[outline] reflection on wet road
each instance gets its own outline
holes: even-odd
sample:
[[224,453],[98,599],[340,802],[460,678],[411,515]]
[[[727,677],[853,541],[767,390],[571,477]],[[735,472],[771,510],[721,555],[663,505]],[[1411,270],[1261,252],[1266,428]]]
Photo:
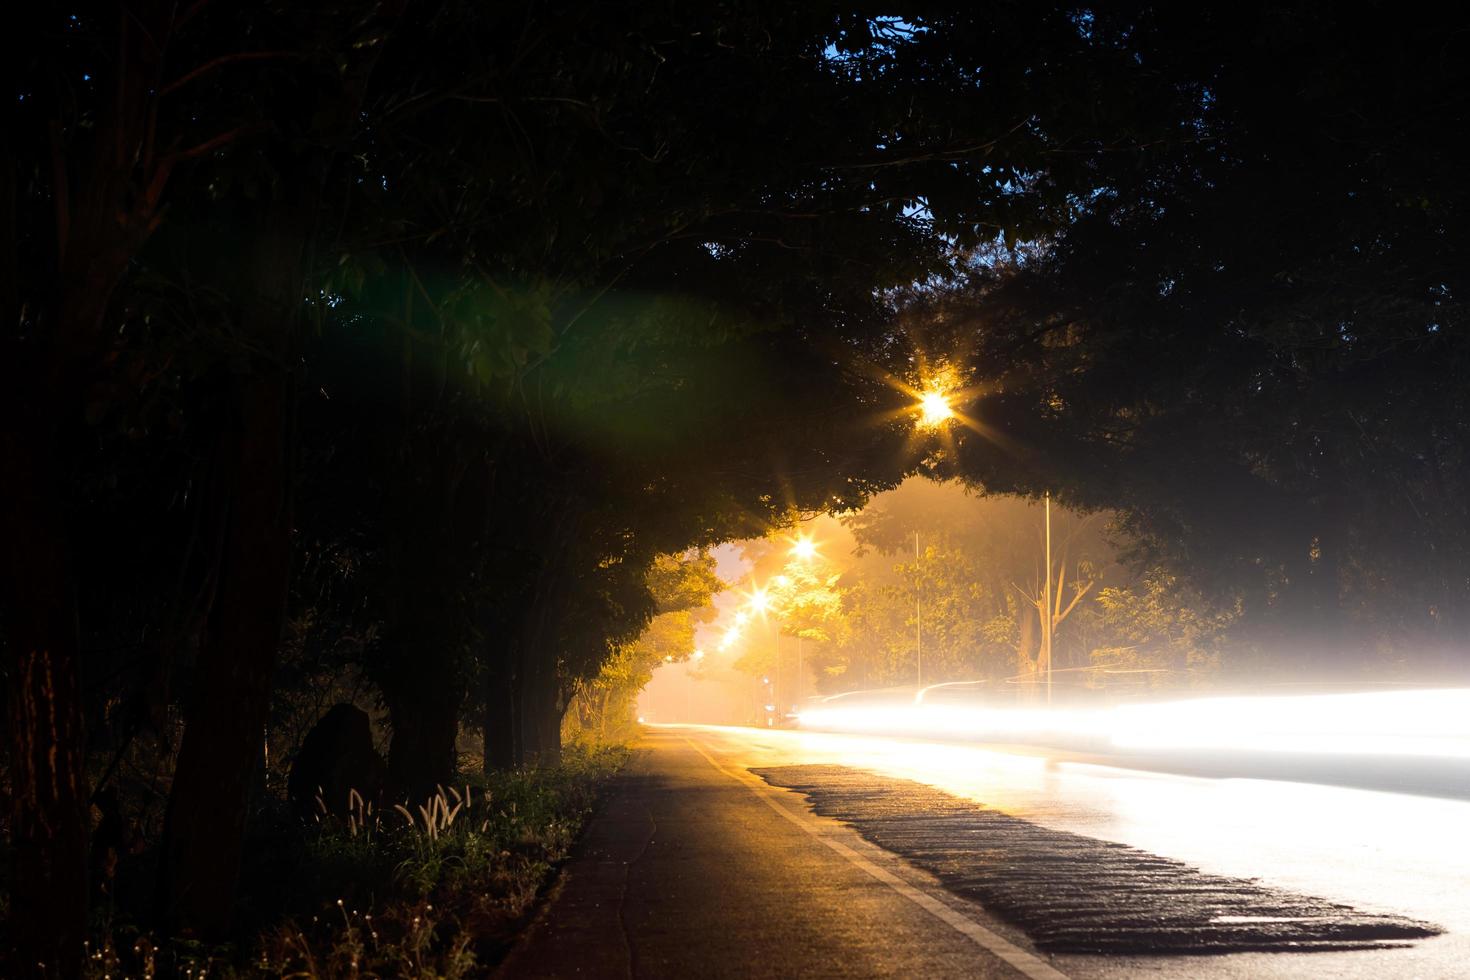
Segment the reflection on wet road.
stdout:
[[[1062,753],[861,736],[700,726],[687,730],[731,762],[747,767],[831,764],[874,771],[927,784],[1050,828],[1121,843],[1190,864],[1212,874],[1246,878],[1370,910],[1431,921],[1446,929],[1446,935],[1417,942],[1412,948],[1301,955],[1245,954],[1193,961],[1190,976],[1464,976],[1470,952],[1470,853],[1463,836],[1470,823],[1470,802],[1324,786],[1245,779],[1212,779],[1140,772],[1076,761]],[[1076,976],[1128,975],[1143,970],[1158,972],[1164,963],[1077,956],[1065,969]]]

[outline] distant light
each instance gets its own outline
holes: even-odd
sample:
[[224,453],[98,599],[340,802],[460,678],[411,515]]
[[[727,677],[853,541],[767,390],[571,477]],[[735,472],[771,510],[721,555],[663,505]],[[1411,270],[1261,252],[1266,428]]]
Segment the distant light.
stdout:
[[645,721],[644,716],[640,715],[637,718],[637,722],[642,725]]
[[813,540],[807,536],[798,537],[790,550],[791,555],[803,561],[811,560],[816,554],[816,546]]
[[751,594],[749,600],[750,606],[757,612],[764,612],[770,607],[770,599],[766,590],[760,589],[755,589]]
[[777,585],[784,588],[791,584],[791,579],[784,574],[776,576],[775,580],[774,580]]
[[705,656],[705,652],[701,649],[695,649],[691,656],[693,660],[697,661],[702,660]]

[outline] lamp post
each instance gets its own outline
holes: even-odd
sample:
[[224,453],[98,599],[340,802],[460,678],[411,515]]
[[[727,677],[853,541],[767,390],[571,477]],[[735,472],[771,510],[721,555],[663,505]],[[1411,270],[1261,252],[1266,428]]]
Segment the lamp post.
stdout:
[[[811,537],[803,535],[796,539],[790,551],[791,555],[805,565],[810,565],[817,555],[817,547]],[[797,675],[795,689],[794,707],[799,713],[804,693],[804,673],[803,638],[799,629],[797,633]]]
[[802,634],[797,632],[797,654],[798,666],[795,697],[793,707],[799,714],[803,696],[804,666],[803,660]]
[[780,648],[779,642],[780,634],[779,624],[772,622],[771,627],[774,633],[774,673],[775,681],[772,687],[772,696],[771,701],[776,707],[777,715],[779,719],[781,700],[781,671]]
[[[956,416],[950,401],[950,395],[946,389],[932,384],[918,395],[916,426],[921,429],[939,429]],[[915,575],[916,676],[916,687],[923,688],[922,654],[922,571],[918,529],[914,533]]]
[[[1044,494],[1045,581],[1041,599],[1042,606],[1040,618],[1042,631],[1041,668],[1044,672],[1045,695],[1048,705],[1052,700],[1052,661],[1054,630],[1056,624],[1057,606],[1053,592],[1053,575],[1051,537],[1050,496],[1049,491]],[[916,427],[920,429],[938,429],[956,416],[950,403],[948,390],[932,382],[921,392],[916,392]],[[916,586],[916,655],[918,683],[922,688],[922,641],[920,575],[919,563],[920,557],[918,534],[915,530]]]
[[922,636],[921,599],[922,573],[919,542],[919,533],[916,528],[914,535],[916,593],[915,597],[916,611],[915,615],[916,623],[916,686],[921,689],[923,685],[922,660]]
[[[686,665],[686,723],[692,722],[692,698],[695,681],[694,667]],[[696,649],[691,653],[690,660],[691,664],[697,665],[705,656],[703,649]]]
[[771,686],[770,695],[770,702],[778,710],[781,703],[779,695],[780,691],[780,669],[779,626],[771,623],[766,614],[772,604],[768,589],[756,588],[751,592],[749,599],[749,606],[752,612],[759,615],[770,626],[774,627],[775,651],[775,660],[774,669],[775,684],[770,683],[770,678],[766,678],[766,683]]
[[1054,625],[1054,606],[1052,598],[1052,560],[1050,506],[1050,495],[1048,490],[1044,497],[1045,547],[1045,566],[1046,582],[1044,591],[1043,640],[1046,700],[1049,706],[1052,699],[1052,648]]

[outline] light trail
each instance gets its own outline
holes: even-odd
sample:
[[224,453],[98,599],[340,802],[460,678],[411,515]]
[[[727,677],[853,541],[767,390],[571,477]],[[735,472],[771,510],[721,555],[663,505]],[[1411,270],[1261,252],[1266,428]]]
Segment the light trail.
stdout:
[[858,696],[839,696],[799,714],[799,723],[803,729],[857,733],[978,740],[1052,741],[1080,747],[1174,751],[1209,751],[1470,759],[1470,688],[1362,693],[1201,698],[1155,703],[1073,708],[1016,708],[973,703],[926,703],[924,689],[901,700],[865,705]]
[[[1209,873],[1250,878],[1374,910],[1409,915],[1447,926],[1451,932],[1414,950],[1390,949],[1309,956],[1317,974],[1364,980],[1390,976],[1463,977],[1470,958],[1470,850],[1462,846],[1463,828],[1470,824],[1470,800],[1363,787],[1254,777],[1215,778],[1145,769],[1046,751],[1020,751],[963,741],[743,727],[682,726],[742,767],[839,766],[916,781],[1042,826],[1135,847],[1198,866]],[[1298,980],[1304,960],[1293,957],[1221,959],[1217,968],[1194,962],[1179,975],[1208,980],[1238,980],[1242,977]]]

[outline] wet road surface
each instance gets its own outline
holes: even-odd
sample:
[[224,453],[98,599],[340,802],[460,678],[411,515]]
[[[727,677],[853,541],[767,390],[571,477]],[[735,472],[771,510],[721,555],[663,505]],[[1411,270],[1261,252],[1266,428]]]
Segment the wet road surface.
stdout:
[[1185,863],[1117,843],[1048,828],[922,784],[874,772],[838,766],[800,765],[754,770],[772,784],[796,789],[808,798],[817,814],[834,817],[857,830],[864,838],[934,874],[950,890],[978,901],[984,909],[1020,926],[1039,948],[1047,951],[1122,954],[1218,954],[1253,951],[1296,952],[1396,947],[1441,933],[1434,925],[1261,885],[1257,880],[1207,874]]
[[[1109,769],[1036,753],[905,740],[744,729],[668,728],[653,730],[633,766],[613,791],[541,921],[501,969],[504,976],[913,976],[1464,977],[1470,957],[1470,858],[1463,840],[1470,803],[1256,780],[1212,780]],[[814,815],[806,795],[762,784],[751,768],[829,766],[919,782],[1025,828],[1026,868],[1047,863],[1047,839],[1058,849],[1120,843],[1144,852],[1144,864],[1164,874],[1161,888],[1179,888],[1179,867],[1216,890],[1229,878],[1222,917],[1302,919],[1346,905],[1370,928],[1432,922],[1446,933],[1426,940],[1395,932],[1398,948],[1303,953],[1236,953],[1206,956],[1108,955],[1040,951],[993,894],[972,888],[967,899],[943,888],[938,879],[969,844],[933,838],[950,832],[888,814],[888,845],[903,851],[905,839],[929,837],[906,862],[832,817]],[[1301,902],[1293,916],[1255,916],[1261,906],[1252,878],[1264,892]],[[1071,928],[1042,914],[1030,930],[1050,950],[1068,948],[1046,940]],[[1168,900],[1156,894],[1142,903],[1156,917]],[[1029,889],[1010,879],[1011,893],[1024,902]],[[1123,893],[1151,887],[1146,875],[1126,887]],[[909,801],[922,815],[936,806]],[[1078,896],[1052,895],[1076,907]]]

